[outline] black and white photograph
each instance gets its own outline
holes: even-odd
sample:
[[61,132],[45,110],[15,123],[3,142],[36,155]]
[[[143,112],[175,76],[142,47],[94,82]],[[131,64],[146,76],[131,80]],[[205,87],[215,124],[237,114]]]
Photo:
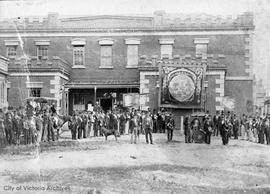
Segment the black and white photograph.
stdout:
[[265,194],[270,193],[270,0],[264,0],[4,0],[0,0],[0,194],[209,194]]

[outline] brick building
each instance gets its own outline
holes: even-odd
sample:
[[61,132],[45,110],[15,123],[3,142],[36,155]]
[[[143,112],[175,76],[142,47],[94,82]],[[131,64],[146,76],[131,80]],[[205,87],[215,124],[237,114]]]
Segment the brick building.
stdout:
[[8,73],[8,59],[0,55],[0,107],[1,109],[8,106],[7,97],[7,93],[8,83],[7,79]]
[[[124,102],[123,96],[130,93],[140,95],[140,107],[158,109],[159,83],[159,75],[158,64],[167,62],[178,66],[192,64],[196,61],[207,65],[206,75],[202,88],[204,89],[202,106],[213,114],[217,110],[223,110],[222,102],[223,96],[232,98],[236,101],[235,108],[236,113],[251,113],[253,101],[252,86],[253,79],[252,72],[252,36],[254,28],[252,14],[248,13],[241,14],[235,18],[205,15],[173,15],[167,14],[163,11],[158,11],[150,16],[96,16],[62,17],[55,13],[51,13],[45,18],[19,18],[12,20],[4,20],[0,22],[0,54],[9,58],[8,79],[10,85],[8,101],[11,106],[19,106],[27,96],[43,96],[52,97],[58,100],[58,107],[61,111],[70,113],[74,110],[83,110],[88,108],[88,104],[93,104],[98,101],[104,109],[109,109],[115,106],[122,106]],[[177,111],[181,114],[192,111],[191,109],[179,107]]]

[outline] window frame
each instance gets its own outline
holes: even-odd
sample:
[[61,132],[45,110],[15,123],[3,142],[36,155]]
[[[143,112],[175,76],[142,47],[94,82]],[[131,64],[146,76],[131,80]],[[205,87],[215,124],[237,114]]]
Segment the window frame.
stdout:
[[[19,46],[15,45],[7,45],[6,48],[6,57],[9,58],[16,58],[17,56],[17,47]],[[10,48],[14,48],[14,51],[15,55],[13,55],[9,56],[9,50]]]
[[[160,53],[161,59],[169,57],[167,58],[172,59],[173,53],[173,45],[171,44],[161,44],[160,47]],[[165,54],[161,52],[168,49],[163,49],[166,47],[170,48],[170,53],[169,54]]]
[[[29,97],[41,97],[41,92],[42,88],[29,88]],[[34,92],[33,91],[37,92],[34,96],[33,94]]]
[[[127,47],[127,61],[126,61],[127,63],[126,68],[138,68],[139,64],[139,45],[132,44],[128,44]],[[133,48],[131,47],[136,48],[136,54],[131,54],[131,56],[129,52],[130,50],[128,49],[131,49],[132,52],[132,49],[130,48]],[[137,61],[135,62],[137,63],[133,64],[130,63],[134,61]]]
[[[72,52],[73,59],[73,63],[72,68],[85,68],[85,45],[73,45],[73,52],[72,50],[73,54]],[[75,62],[76,61],[75,52],[80,51],[75,48],[81,48],[81,50],[80,50],[82,53],[82,64],[76,65]]]
[[[202,57],[203,59],[207,58],[208,52],[208,50],[209,38],[196,38],[194,39],[195,49],[195,56],[198,57]],[[205,52],[203,53],[198,52],[198,50],[201,50],[197,48],[200,46],[204,46]]]
[[160,58],[162,59],[167,57],[163,55],[162,52],[163,49],[161,49],[165,47],[163,46],[170,46],[171,52],[168,57],[170,58],[168,59],[172,59],[173,57],[173,47],[175,40],[175,39],[169,37],[167,38],[163,38],[159,39],[160,49]]
[[[49,50],[49,46],[47,45],[36,45],[37,47],[37,58],[40,59],[47,59],[48,57]],[[41,55],[39,54],[44,54],[44,50],[40,50],[40,48],[46,48],[46,55]]]
[[[141,40],[137,38],[129,38],[125,39],[125,44],[127,45],[126,56],[126,68],[138,68],[139,64],[139,48],[140,50],[139,46],[141,42]],[[129,54],[129,48],[134,47],[132,46],[136,47],[137,51],[136,56],[137,63],[133,65],[128,64],[130,63],[131,62],[128,62],[133,60],[134,59],[130,59]]]
[[[104,68],[104,69],[108,68],[110,68],[108,69],[113,68],[113,49],[111,44],[103,44],[105,45],[100,45],[100,63],[99,68]],[[102,54],[104,48],[110,48],[110,55],[106,56],[103,56],[103,52]],[[106,60],[110,59],[109,62],[110,60],[110,64],[108,65],[104,65],[102,61],[102,59],[108,59]]]

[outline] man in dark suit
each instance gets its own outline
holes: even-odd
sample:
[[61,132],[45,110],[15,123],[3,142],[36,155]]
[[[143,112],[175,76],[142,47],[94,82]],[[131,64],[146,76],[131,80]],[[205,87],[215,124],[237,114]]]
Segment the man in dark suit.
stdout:
[[151,115],[150,117],[150,113],[149,110],[146,114],[146,115],[143,119],[143,120],[142,124],[145,132],[146,143],[148,144],[149,143],[148,138],[148,134],[149,136],[151,145],[152,144],[153,144],[152,136],[153,128],[153,121]]
[[192,143],[191,130],[189,118],[189,116],[186,116],[184,120],[184,131],[185,139],[185,143]]
[[205,139],[205,143],[210,144],[211,142],[211,136],[213,128],[213,124],[211,120],[211,118],[212,117],[208,116],[205,121],[204,124]]
[[168,141],[172,141],[173,135],[173,131],[175,127],[175,121],[171,112],[170,114],[167,124],[166,122],[167,131],[167,135]]
[[219,111],[216,111],[216,113],[213,117],[213,134],[214,136],[218,136],[218,123],[219,115]]

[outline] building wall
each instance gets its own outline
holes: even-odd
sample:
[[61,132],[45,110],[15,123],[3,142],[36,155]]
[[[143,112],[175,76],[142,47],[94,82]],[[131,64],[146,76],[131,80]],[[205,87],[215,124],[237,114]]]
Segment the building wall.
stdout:
[[[252,103],[252,64],[252,35],[249,30],[244,32],[241,25],[245,26],[245,17],[235,23],[231,21],[228,26],[221,21],[204,28],[202,23],[197,31],[192,28],[178,28],[179,24],[175,21],[176,25],[169,28],[162,28],[163,17],[161,14],[155,16],[155,25],[161,28],[153,28],[153,20],[150,18],[137,18],[121,17],[102,17],[83,18],[57,20],[58,15],[51,15],[48,19],[48,25],[44,31],[34,32],[29,31],[22,33],[23,51],[19,44],[17,51],[17,56],[37,56],[36,40],[50,40],[48,55],[49,59],[56,55],[71,64],[73,63],[73,47],[70,41],[75,38],[82,38],[86,40],[85,51],[85,68],[81,69],[77,69],[73,68],[70,73],[70,82],[82,82],[102,80],[103,81],[109,80],[140,81],[140,93],[147,95],[142,104],[145,107],[157,108],[157,94],[156,72],[141,76],[137,68],[126,68],[127,62],[127,46],[124,39],[131,38],[135,38],[140,39],[138,54],[140,58],[143,55],[150,57],[154,56],[160,59],[160,46],[159,39],[163,38],[168,39],[174,39],[173,50],[172,55],[179,55],[182,57],[186,55],[195,56],[195,49],[194,38],[205,38],[209,39],[208,50],[208,57],[212,58],[219,55],[224,55],[223,59],[216,64],[226,65],[226,73],[218,74],[210,74],[207,78],[209,82],[206,105],[206,109],[210,110],[212,114],[217,110],[222,110],[221,101],[223,96],[229,96],[237,101],[236,108],[238,112],[247,112],[246,105]],[[50,97],[55,97],[60,101],[63,97],[62,87],[68,80],[57,75],[49,77],[31,77],[31,81],[44,82],[42,93]],[[10,76],[9,79],[11,86],[9,90],[9,99],[11,107],[21,105],[21,100],[27,96],[26,83],[26,77],[16,77]],[[114,42],[112,46],[112,69],[104,69],[100,68],[100,46],[98,41],[102,38],[111,38]],[[12,40],[17,39],[17,32],[10,33],[4,34],[0,33],[0,55],[6,55],[5,40]],[[120,30],[116,28],[123,25],[126,22],[130,21],[126,27],[134,26],[134,30]],[[104,27],[105,23],[109,24],[106,29],[98,30],[99,26]],[[50,27],[55,27],[56,32],[47,31]],[[95,31],[87,29],[88,25],[93,26]],[[84,30],[76,28],[76,24],[81,25]],[[254,24],[249,24],[247,28],[252,29]],[[74,28],[63,32],[63,28]],[[252,19],[247,14],[246,19]],[[132,26],[134,22],[139,25]],[[184,21],[185,26],[189,21]],[[247,20],[248,24],[253,22]],[[66,101],[71,101],[67,97]],[[221,25],[225,25],[223,29]]]
[[235,113],[239,115],[244,113],[247,114],[252,114],[253,108],[253,98],[252,100],[253,94],[252,85],[252,81],[228,81],[228,79],[225,83],[225,95],[235,99]]
[[[187,55],[195,55],[195,49],[194,38],[209,38],[208,51],[209,55],[214,55],[225,54],[224,64],[227,66],[227,76],[249,76],[249,71],[248,73],[249,66],[246,64],[247,58],[245,50],[247,44],[246,39],[246,35],[211,35],[207,36],[197,35],[187,35],[167,36],[146,34],[143,36],[116,36],[111,37],[109,32],[106,36],[111,38],[115,41],[112,46],[113,60],[112,59],[113,69],[100,69],[100,46],[98,42],[99,38],[104,38],[104,36],[80,37],[75,38],[86,38],[85,54],[86,69],[73,69],[71,75],[71,80],[76,81],[86,81],[100,79],[106,79],[110,80],[115,78],[123,80],[130,80],[139,81],[138,69],[126,69],[127,59],[126,60],[127,52],[127,46],[125,43],[125,38],[137,38],[141,40],[141,44],[139,46],[139,56],[145,55],[150,56],[156,55],[160,59],[160,49],[159,38],[170,38],[175,39],[173,47],[173,55],[178,55],[182,56]],[[72,37],[48,37],[39,37],[23,38],[24,46],[24,51],[18,46],[18,56],[20,56],[24,53],[28,56],[36,56],[37,52],[37,48],[34,42],[36,40],[50,40],[49,53],[49,59],[53,56],[58,56],[71,64],[73,63],[73,53],[72,55],[73,48],[71,44]],[[0,38],[0,55],[6,55],[6,48],[4,44],[4,40],[15,39],[13,38]]]
[[[10,87],[8,93],[8,98],[9,106],[16,107],[23,105],[23,100],[29,97],[28,94],[29,89],[28,89],[26,84],[27,80],[27,77],[25,76],[10,76],[9,75],[8,80],[10,83]],[[55,76],[30,76],[29,79],[30,82],[42,82],[41,96],[44,97],[55,97],[55,94],[50,90],[53,89],[54,89],[54,85],[51,85],[51,80],[55,80],[54,79]]]
[[7,97],[7,86],[8,88],[7,77],[8,65],[8,61],[4,56],[3,58],[0,54],[0,108],[3,108],[8,106]]
[[0,72],[0,108],[6,107],[8,106],[7,97],[7,76],[5,74],[1,74]]

